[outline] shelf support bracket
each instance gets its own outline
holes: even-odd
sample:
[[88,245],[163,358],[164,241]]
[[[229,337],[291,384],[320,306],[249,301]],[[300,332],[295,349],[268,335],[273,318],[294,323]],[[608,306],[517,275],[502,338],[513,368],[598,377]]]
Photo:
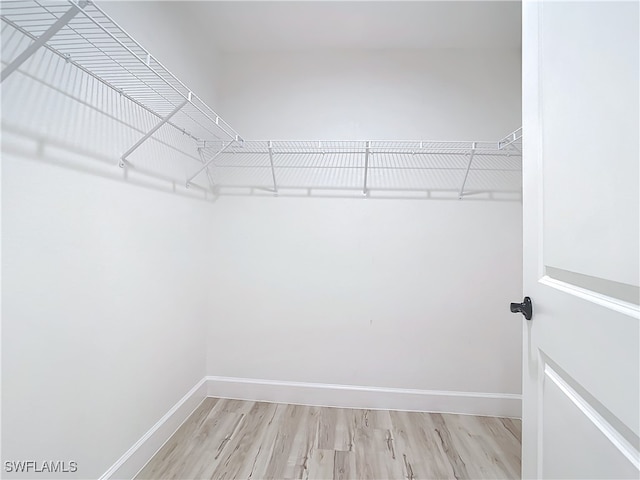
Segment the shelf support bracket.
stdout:
[[273,152],[272,141],[268,141],[268,150],[271,169],[273,184],[274,192],[277,196],[278,192],[278,189],[276,180],[274,164],[273,157]]
[[523,129],[521,127],[516,130],[507,136],[502,139],[498,143],[498,149],[501,150],[506,148],[510,146],[519,139],[522,138]]
[[368,172],[370,153],[370,141],[367,141],[366,144],[365,155],[364,178],[363,191],[363,195],[368,195]]
[[[206,171],[207,177],[209,182],[209,186],[213,192],[215,188],[215,183],[213,179],[213,177],[209,168],[207,166]],[[197,150],[201,161],[201,163],[205,164],[206,162],[203,151],[203,148],[198,148]],[[206,146],[206,141],[205,144]]]
[[48,28],[41,36],[36,39],[20,54],[9,64],[4,68],[0,74],[0,84],[12,73],[17,69],[41,47],[48,41],[61,29],[79,12],[80,12],[81,6],[72,5],[70,9]]
[[459,199],[463,199],[462,198],[464,194],[464,189],[468,176],[470,169],[474,156],[476,148],[476,142],[474,142],[473,141],[471,150],[469,155],[469,159],[462,185],[459,192]]
[[165,124],[188,103],[190,102],[191,98],[191,92],[189,92],[188,99],[186,99],[177,106],[166,116],[139,140],[128,150],[122,155],[119,164],[120,167],[124,168],[127,157],[137,149],[141,145],[148,139],[159,129]]
[[197,172],[187,179],[186,184],[187,189],[191,186],[191,182],[204,171],[207,170],[211,163],[221,154],[229,147],[235,142],[231,141],[226,145],[225,145],[208,160]]

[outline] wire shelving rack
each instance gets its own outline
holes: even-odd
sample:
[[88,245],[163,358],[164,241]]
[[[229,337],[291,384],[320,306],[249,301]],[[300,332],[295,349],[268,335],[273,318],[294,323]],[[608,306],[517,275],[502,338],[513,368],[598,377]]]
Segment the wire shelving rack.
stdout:
[[38,50],[45,49],[151,115],[156,121],[142,136],[119,156],[118,162],[121,167],[132,165],[129,157],[150,139],[155,138],[160,130],[170,128],[191,140],[193,156],[201,164],[184,178],[186,186],[197,185],[196,178],[207,176],[210,189],[248,185],[266,188],[277,195],[282,188],[309,188],[314,187],[356,189],[366,196],[374,189],[443,190],[454,192],[461,198],[469,194],[468,185],[478,181],[491,189],[491,175],[509,191],[519,190],[522,128],[518,129],[497,142],[415,141],[246,141],[212,109],[92,2],[83,0],[2,0],[0,16],[2,21],[2,82],[25,64]]
[[121,167],[130,154],[162,126],[167,124],[199,143],[214,140],[242,141],[240,135],[214,111],[111,19],[107,14],[94,4],[87,1],[7,0],[2,2],[1,11],[4,32],[5,28],[11,29],[4,38],[2,56],[7,65],[3,67],[1,78],[2,82],[42,47],[47,49],[158,118],[158,124],[121,156]]
[[422,141],[247,141],[236,144],[211,146],[212,155],[202,168],[213,167],[216,185],[229,188],[240,187],[250,184],[278,193],[280,188],[298,189],[313,188],[358,190],[367,197],[372,190],[399,190],[455,192],[459,198],[478,191],[479,186],[515,193],[520,189],[521,163],[521,132],[514,132],[498,142]]

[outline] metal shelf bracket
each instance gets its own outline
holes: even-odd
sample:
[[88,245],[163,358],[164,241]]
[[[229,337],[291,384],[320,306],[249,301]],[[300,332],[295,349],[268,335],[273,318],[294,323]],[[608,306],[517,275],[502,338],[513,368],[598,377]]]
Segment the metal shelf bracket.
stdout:
[[273,159],[273,148],[272,141],[268,141],[268,146],[269,158],[272,176],[274,192],[277,196],[278,192],[278,189],[276,180],[274,164]]
[[462,185],[460,189],[458,198],[461,200],[464,194],[464,189],[468,176],[470,169],[475,153],[477,144],[473,141],[471,150],[469,154],[469,159],[465,174]]
[[368,195],[368,175],[369,159],[371,154],[370,149],[370,141],[367,141],[366,144],[365,155],[364,178],[363,191],[363,195],[366,196]]
[[510,146],[522,138],[523,131],[522,126],[507,136],[502,139],[498,142],[498,149],[501,150],[506,148]]
[[119,162],[119,167],[124,168],[125,167],[127,158],[133,152],[148,139],[159,129],[164,125],[187,104],[191,101],[192,94],[193,93],[189,92],[188,98],[181,103],[177,106],[166,116],[148,132],[137,142],[128,150],[122,155]]
[[186,188],[190,187],[193,180],[209,167],[213,161],[235,142],[231,141],[225,145],[217,152],[195,173],[187,179],[186,184]]
[[[211,172],[209,168],[207,166],[206,171],[206,173],[211,191],[215,191],[215,184],[212,173]],[[204,147],[198,147],[197,150],[200,159],[203,164],[205,164],[206,160],[204,154]],[[206,141],[205,143],[204,141],[205,145],[206,147]]]

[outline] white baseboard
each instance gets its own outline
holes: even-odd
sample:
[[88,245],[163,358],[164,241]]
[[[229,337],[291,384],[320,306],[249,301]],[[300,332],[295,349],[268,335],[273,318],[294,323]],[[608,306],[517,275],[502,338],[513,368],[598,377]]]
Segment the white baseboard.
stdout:
[[278,381],[226,377],[208,376],[201,380],[119,459],[101,476],[100,480],[130,479],[134,477],[201,403],[206,396],[268,402],[334,407],[452,413],[521,418],[521,396],[514,394],[500,394],[422,390]]
[[501,394],[470,392],[441,391],[308,383],[251,379],[242,378],[206,376],[208,396],[214,397],[306,405],[351,408],[378,409],[466,414],[475,415],[521,418],[521,394]]
[[181,399],[146,433],[119,459],[101,476],[99,480],[116,479],[132,479],[175,432],[207,396],[207,379],[203,378]]

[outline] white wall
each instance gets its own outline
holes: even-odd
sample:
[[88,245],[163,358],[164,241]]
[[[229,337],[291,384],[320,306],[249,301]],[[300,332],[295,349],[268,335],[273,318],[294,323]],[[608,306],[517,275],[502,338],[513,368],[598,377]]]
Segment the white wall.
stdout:
[[[99,478],[205,376],[206,347],[203,339],[206,331],[209,216],[211,204],[202,200],[202,193],[180,189],[179,184],[116,167],[119,156],[158,120],[131,106],[126,99],[84,76],[64,61],[43,50],[2,83],[2,470],[6,461],[51,461],[77,461],[77,472],[59,477]],[[175,161],[159,143],[151,139],[147,166],[174,173],[196,166]],[[20,478],[52,476],[36,472],[12,475]]]
[[[520,320],[509,313],[508,303],[521,298],[521,203],[517,201],[348,199],[340,198],[273,198],[263,197],[223,197],[216,203],[211,251],[215,256],[211,291],[212,315],[209,325],[208,374],[214,376],[374,387],[476,393],[519,394],[521,382]],[[520,59],[516,51],[364,51],[280,52],[261,54],[223,54],[221,112],[249,138],[340,139],[496,139],[520,125]]]
[[222,52],[220,62],[219,111],[245,138],[269,140],[291,139],[304,140],[497,140],[520,125],[520,52],[514,49],[497,50],[425,49],[421,50],[329,50],[294,52]]
[[199,201],[137,187],[34,160],[3,156],[2,189],[3,222],[2,403],[3,460],[73,460],[78,462],[77,478],[98,478],[204,376],[205,350],[201,340],[205,327],[206,306],[204,281],[207,226],[205,208]]
[[521,205],[517,202],[485,202],[403,200],[252,198],[224,198],[216,204],[211,248],[216,255],[210,298],[214,307],[209,333],[208,371],[209,375],[335,384],[475,392],[518,393],[520,384],[520,323],[508,311],[508,303],[521,295],[521,239],[520,235]]

